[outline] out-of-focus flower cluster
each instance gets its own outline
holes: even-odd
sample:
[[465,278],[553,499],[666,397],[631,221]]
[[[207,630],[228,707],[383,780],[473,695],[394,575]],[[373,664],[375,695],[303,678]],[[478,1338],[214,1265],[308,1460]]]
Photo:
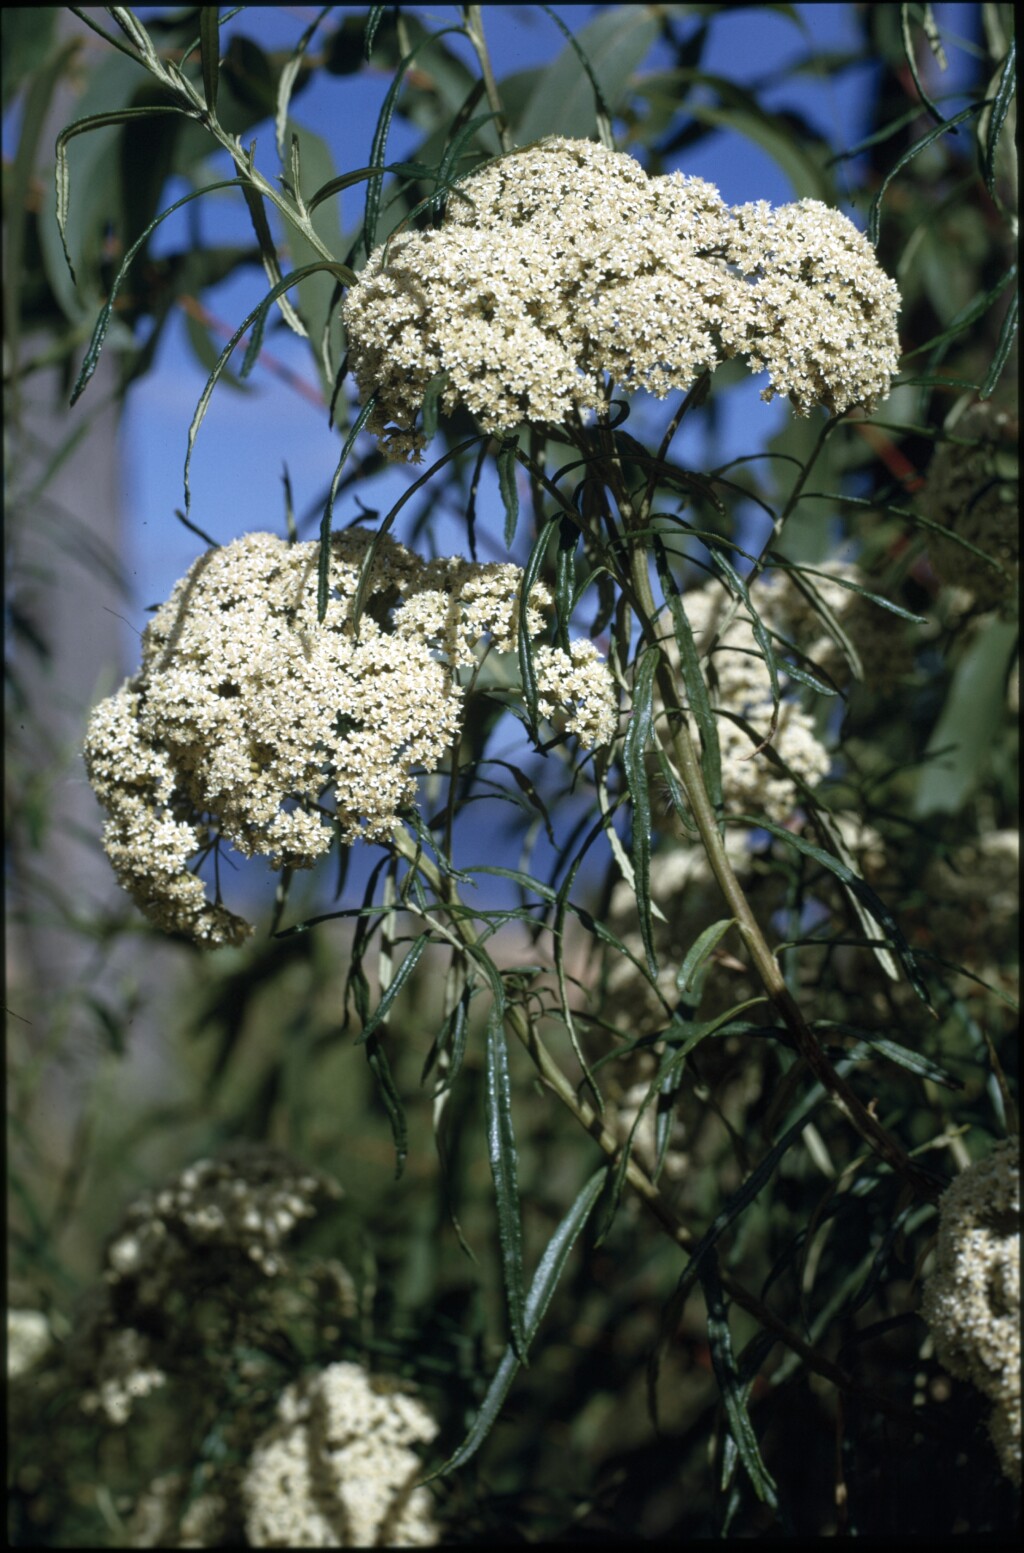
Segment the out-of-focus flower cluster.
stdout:
[[287,1157],[268,1149],[240,1149],[222,1158],[198,1160],[160,1191],[142,1194],[128,1209],[121,1227],[108,1246],[104,1276],[107,1294],[79,1341],[79,1365],[89,1369],[91,1383],[81,1402],[87,1412],[101,1411],[111,1424],[125,1424],[136,1401],[166,1383],[164,1330],[169,1328],[171,1305],[196,1293],[211,1278],[272,1278],[286,1269],[281,1246],[302,1220],[312,1217],[341,1192],[334,1181],[295,1166]]
[[250,1545],[260,1547],[426,1546],[440,1540],[429,1491],[416,1485],[424,1466],[411,1446],[431,1443],[439,1428],[422,1403],[350,1362],[334,1363],[305,1382],[289,1386],[278,1401],[278,1422],[258,1441],[248,1463],[242,1486],[246,1535]]
[[1021,1225],[1019,1140],[1013,1137],[996,1145],[988,1156],[973,1165],[952,1183],[940,1200],[935,1267],[926,1284],[921,1310],[934,1338],[937,1358],[952,1375],[973,1383],[994,1404],[989,1427],[1004,1473],[1019,1486],[1021,1479],[1021,1329],[1020,1250]]
[[[478,649],[488,639],[499,652],[516,647],[521,570],[510,564],[477,564],[455,557],[424,562],[385,535],[376,553],[357,635],[352,626],[352,606],[371,534],[350,531],[332,536],[327,617],[317,622],[318,543],[290,544],[258,532],[207,553],[194,564],[144,631],[141,670],[92,714],[84,752],[89,778],[108,815],[103,842],[120,881],[155,924],[207,946],[241,942],[250,924],[206,896],[202,880],[188,868],[190,859],[225,840],[247,856],[266,855],[274,867],[309,868],[339,836],[343,842],[388,836],[415,795],[417,770],[436,771],[460,726],[464,695],[458,678],[476,666]],[[537,680],[542,711],[563,714],[568,730],[592,745],[614,734],[616,715],[611,679],[593,644],[577,641],[569,653],[552,646],[538,651]],[[540,583],[532,592],[526,621],[539,634],[552,597]]]
[[52,1346],[52,1336],[46,1316],[40,1311],[28,1309],[7,1309],[7,1380],[16,1380],[27,1374]]
[[[708,661],[712,706],[720,710],[716,723],[721,760],[723,798],[727,811],[762,812],[778,823],[789,818],[800,802],[794,775],[813,788],[829,772],[830,756],[816,735],[812,717],[795,701],[787,700],[781,705],[776,729],[766,748],[759,748],[770,732],[772,713],[771,679],[749,615],[741,611],[734,614],[728,593],[716,583],[686,591],[684,607],[699,652],[713,645]],[[758,597],[758,610],[769,631],[774,628],[781,590],[762,590]],[[673,636],[664,645],[673,666],[678,667],[680,654]],[[793,775],[783,770],[768,751],[772,751]],[[662,732],[662,742],[670,754],[667,730]],[[752,736],[733,716],[742,718],[753,732]],[[655,713],[663,709],[656,694]]]
[[763,398],[785,393],[802,414],[818,403],[836,412],[884,398],[897,365],[898,289],[879,267],[870,244],[843,214],[811,199],[772,210],[764,201],[731,209],[710,182],[676,173],[650,178],[633,158],[587,141],[553,137],[493,162],[456,187],[438,230],[396,234],[374,252],[343,306],[352,366],[363,397],[378,396],[368,424],[391,456],[418,458],[426,439],[415,423],[429,385],[440,392],[440,407],[448,413],[461,402],[488,432],[503,433],[523,422],[559,424],[605,403],[606,377],[626,390],[646,388],[661,398],[731,357],[746,356],[753,371],[770,374]]
[[969,406],[948,429],[948,438],[939,445],[930,464],[921,506],[926,516],[977,548],[998,565],[998,569],[952,539],[930,530],[928,534],[929,551],[940,578],[971,592],[982,608],[1012,610],[1016,605],[1019,575],[1019,423],[1016,416],[985,401]]

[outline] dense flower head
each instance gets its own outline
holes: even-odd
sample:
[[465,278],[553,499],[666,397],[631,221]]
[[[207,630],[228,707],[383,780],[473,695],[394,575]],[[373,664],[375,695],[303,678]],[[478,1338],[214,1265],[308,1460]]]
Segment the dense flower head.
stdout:
[[[240,942],[251,930],[246,922],[206,896],[203,882],[188,868],[191,859],[223,838],[246,856],[265,855],[274,867],[308,868],[339,839],[386,838],[415,796],[417,772],[437,770],[460,727],[464,696],[459,676],[476,666],[482,643],[506,653],[516,649],[521,570],[510,564],[468,562],[459,557],[422,561],[385,534],[378,543],[358,632],[352,627],[352,604],[373,534],[349,530],[332,537],[326,618],[317,619],[319,543],[289,544],[268,533],[254,533],[199,558],[146,627],[140,671],[93,712],[84,749],[88,775],[108,815],[103,842],[120,881],[156,924],[206,945]],[[544,715],[564,714],[567,730],[596,745],[613,737],[616,717],[610,675],[590,643],[542,650],[537,677]],[[540,583],[531,594],[525,620],[532,634],[540,634],[552,596]]]
[[707,181],[677,173],[650,178],[633,158],[587,141],[553,137],[497,160],[465,179],[451,195],[440,229],[396,234],[374,251],[343,306],[352,367],[363,397],[379,396],[368,423],[390,455],[417,458],[426,439],[414,423],[429,385],[440,388],[440,407],[448,412],[461,402],[488,432],[503,433],[524,421],[558,424],[605,403],[607,381],[664,396],[731,357],[746,356],[753,370],[770,373],[765,398],[787,393],[802,414],[818,403],[836,412],[883,397],[896,367],[898,288],[881,270],[867,241],[842,214],[810,199],[775,210],[764,204],[730,208]]
[[258,1547],[348,1547],[436,1545],[439,1537],[428,1489],[415,1486],[424,1469],[412,1446],[431,1443],[439,1427],[420,1401],[351,1362],[340,1362],[285,1390],[278,1403],[278,1421],[258,1442],[247,1467],[242,1490],[248,1544]]
[[970,1381],[994,1403],[989,1427],[1005,1474],[1019,1485],[1021,1478],[1021,1419],[1020,1200],[1019,1139],[1013,1137],[1000,1143],[955,1180],[940,1199],[935,1267],[925,1286],[922,1313],[933,1334],[938,1359],[953,1376]]
[[89,1376],[80,1404],[87,1413],[99,1413],[117,1427],[127,1423],[137,1402],[165,1384],[177,1361],[167,1312],[175,1300],[198,1301],[211,1285],[238,1289],[280,1277],[289,1270],[282,1246],[300,1226],[342,1195],[334,1179],[302,1166],[279,1151],[261,1146],[237,1145],[215,1158],[198,1158],[157,1190],[144,1192],[130,1204],[106,1251],[102,1295],[77,1337],[75,1364]]
[[[794,700],[786,699],[781,705],[775,731],[765,748],[760,747],[771,731],[772,697],[770,676],[749,615],[741,610],[729,619],[733,607],[726,591],[716,583],[686,591],[683,604],[699,651],[712,644],[709,658],[711,703],[718,711],[716,723],[721,760],[723,798],[728,811],[762,812],[777,823],[789,820],[800,802],[795,776],[813,788],[827,775],[831,758],[817,736],[811,715]],[[770,630],[775,624],[774,591],[762,588],[757,599],[759,614]],[[673,635],[662,643],[673,665],[678,665],[678,649]],[[771,758],[773,751],[792,776]],[[655,696],[656,712],[661,703]]]

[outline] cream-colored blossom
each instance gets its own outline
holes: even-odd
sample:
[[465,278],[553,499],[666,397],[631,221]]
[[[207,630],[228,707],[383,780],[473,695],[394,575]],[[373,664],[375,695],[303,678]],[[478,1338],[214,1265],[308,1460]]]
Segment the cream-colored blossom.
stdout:
[[[760,812],[779,823],[789,818],[799,803],[799,789],[791,776],[771,759],[772,750],[797,778],[814,787],[829,773],[830,756],[817,737],[811,716],[793,699],[781,704],[775,731],[766,748],[759,748],[770,732],[772,712],[771,680],[749,616],[742,610],[725,625],[731,606],[727,593],[716,583],[687,590],[683,603],[699,651],[710,647],[709,682],[712,706],[718,709],[717,724],[724,802],[729,811]],[[773,627],[773,591],[761,589],[755,598],[758,609],[769,630]],[[671,663],[678,668],[678,649],[673,635],[662,643]],[[668,753],[672,753],[666,735],[661,735]],[[659,697],[655,697],[656,712],[661,710]]]
[[751,284],[753,309],[745,350],[754,371],[767,370],[771,379],[761,398],[769,400],[778,394],[788,395],[800,414],[821,403],[836,414],[856,404],[870,409],[887,393],[898,363],[897,318],[900,294],[894,282],[881,269],[869,242],[842,213],[814,200],[807,199],[774,210],[763,201],[735,208],[727,258]]
[[772,211],[766,204],[731,210],[711,183],[679,174],[650,178],[633,158],[587,141],[553,137],[497,160],[465,179],[450,199],[440,229],[396,234],[374,251],[343,305],[352,368],[363,396],[378,395],[367,424],[390,455],[417,459],[426,439],[415,423],[429,384],[439,388],[442,411],[462,403],[488,432],[505,433],[522,422],[559,424],[604,404],[607,380],[664,397],[732,356],[747,356],[754,371],[768,370],[771,382],[763,397],[787,393],[801,413],[819,403],[836,412],[883,396],[896,366],[898,289],[881,270],[867,241],[842,214],[811,200]]
[[[108,817],[103,840],[118,878],[156,925],[210,946],[239,942],[252,930],[244,920],[208,898],[189,861],[221,841],[289,868],[310,867],[335,841],[387,838],[416,794],[417,772],[438,769],[462,723],[460,672],[474,666],[482,643],[510,653],[516,646],[521,569],[508,564],[477,564],[455,557],[424,562],[387,536],[378,545],[357,635],[351,613],[362,564],[373,536],[363,530],[333,535],[326,619],[317,621],[318,543],[290,544],[259,532],[200,557],[144,632],[141,671],[92,714],[85,747],[86,770]],[[615,732],[612,681],[588,641],[561,655],[565,686],[548,674],[546,711],[564,710],[570,730],[595,742]],[[539,584],[532,592],[526,619],[531,633],[540,633],[552,596]]]
[[939,1362],[954,1376],[970,1381],[994,1403],[989,1427],[1005,1474],[1019,1485],[1021,1480],[1021,1343],[1020,1238],[1021,1232],[1019,1139],[1011,1138],[995,1145],[988,1156],[973,1165],[953,1182],[940,1199],[935,1266],[925,1286],[922,1313],[932,1333]]
[[306,1382],[288,1387],[278,1402],[278,1422],[258,1442],[249,1461],[242,1487],[246,1535],[252,1547],[426,1546],[437,1543],[439,1535],[428,1490],[415,1486],[424,1468],[412,1446],[431,1443],[438,1431],[435,1421],[418,1400],[373,1377],[356,1363],[335,1363]]

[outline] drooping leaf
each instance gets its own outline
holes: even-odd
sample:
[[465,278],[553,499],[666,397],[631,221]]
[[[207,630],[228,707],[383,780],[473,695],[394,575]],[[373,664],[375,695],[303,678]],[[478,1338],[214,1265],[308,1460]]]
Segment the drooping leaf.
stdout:
[[[527,1344],[532,1342],[547,1309],[573,1246],[595,1205],[605,1184],[606,1172],[603,1168],[588,1180],[557,1227],[541,1259],[527,1295],[524,1321]],[[466,1438],[455,1452],[431,1477],[446,1475],[465,1464],[478,1450],[493,1426],[520,1366],[520,1358],[510,1343],[489,1387]]]
[[645,754],[650,741],[653,722],[653,683],[660,659],[660,649],[653,647],[645,649],[637,666],[633,688],[633,710],[624,740],[623,763],[632,803],[632,861],[641,934],[650,975],[656,979],[658,971],[652,931],[650,890],[651,814]]
[[523,1286],[521,1215],[517,1176],[517,1153],[512,1118],[511,1084],[501,1005],[496,1005],[488,1022],[486,1041],[486,1085],[488,1150],[494,1186],[506,1304],[511,1345],[520,1361],[525,1361],[527,1343]]

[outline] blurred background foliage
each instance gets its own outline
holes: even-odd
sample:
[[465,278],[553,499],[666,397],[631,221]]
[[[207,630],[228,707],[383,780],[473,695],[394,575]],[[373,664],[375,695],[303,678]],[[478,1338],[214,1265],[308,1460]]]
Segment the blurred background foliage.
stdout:
[[[441,1422],[444,1453],[461,1441],[503,1349],[502,1293],[483,1122],[484,1061],[475,1007],[462,1077],[446,1103],[439,1165],[426,1060],[443,1017],[443,960],[429,950],[389,1016],[384,1039],[408,1122],[408,1164],[396,1184],[392,1128],[346,1010],[353,930],[345,921],[207,956],[158,938],[115,891],[101,896],[66,864],[65,825],[102,874],[96,814],[64,814],[51,772],[72,769],[75,707],[52,742],[63,694],[51,584],[71,544],[117,591],[119,530],[46,519],[46,498],[82,441],[89,402],[57,414],[50,446],[33,451],[32,384],[46,377],[65,402],[123,254],[165,206],[167,180],[227,177],[204,128],[177,116],[139,119],[79,137],[71,148],[70,278],[53,216],[52,137],[62,122],[160,101],[160,91],[122,52],[86,53],[55,8],[4,11],[3,58],[8,550],[8,884],[12,908],[9,1062],[10,1304],[46,1312],[56,1344],[14,1396],[10,1540],[19,1545],[140,1545],[132,1516],[149,1481],[167,1467],[216,1483],[270,1418],[277,1391],[303,1369],[351,1357],[416,1385]],[[827,944],[846,922],[842,892],[808,857],[764,838],[751,863],[750,900],[783,938],[822,941],[783,953],[787,975],[839,1061],[864,1069],[863,1030],[913,1051],[921,1066],[869,1056],[875,1112],[943,1178],[1016,1127],[1016,625],[1011,604],[978,598],[940,558],[928,526],[927,473],[948,418],[979,397],[1009,418],[992,441],[995,482],[1015,479],[1015,170],[1012,116],[993,151],[989,132],[1013,38],[1010,6],[969,7],[974,35],[944,42],[969,68],[969,117],[942,127],[941,48],[929,6],[851,6],[859,43],[844,54],[818,52],[809,8],[773,7],[794,23],[793,79],[872,69],[872,106],[860,148],[834,145],[799,111],[763,105],[785,81],[743,87],[701,68],[723,6],[580,7],[577,31],[610,111],[616,142],[652,171],[721,132],[748,138],[807,196],[879,216],[879,257],[902,291],[902,379],[878,415],[829,438],[778,548],[789,559],[814,566],[853,549],[874,590],[927,621],[873,644],[892,672],[853,685],[830,725],[840,755],[826,792],[835,809],[858,819],[857,859],[918,952],[937,1014],[876,971],[868,954]],[[1012,1526],[1016,1507],[984,1429],[984,1402],[938,1369],[916,1308],[935,1212],[906,1198],[833,1110],[819,1105],[762,1189],[717,1228],[719,1263],[824,1361],[824,1375],[733,1304],[730,1340],[775,1504],[756,1497],[730,1443],[702,1292],[671,1302],[686,1256],[627,1193],[611,1225],[590,1219],[499,1421],[478,1456],[435,1491],[450,1539],[614,1540],[685,1535],[994,1533]],[[105,1250],[130,1200],[195,1160],[241,1142],[270,1145],[341,1182],[345,1195],[309,1229],[293,1264],[230,1328],[187,1329],[209,1360],[141,1402],[121,1431],[81,1413],[73,1361]],[[731,1034],[696,1051],[677,1094],[664,1189],[696,1237],[707,1231],[805,1105],[772,1041]],[[171,311],[183,308],[197,361],[210,372],[221,350],[202,300],[223,277],[261,263],[260,242],[207,244],[197,220],[189,244],[157,258],[143,244],[112,314],[101,389],[113,411],[154,363]],[[420,143],[385,187],[378,241],[428,199],[454,127],[486,109],[478,74],[443,36],[418,52],[393,105]],[[526,1268],[531,1268],[600,1156],[512,1051]],[[301,125],[303,91],[333,77],[342,115],[347,78],[369,71],[385,78],[429,33],[413,12],[382,10],[369,65],[365,14],[327,15],[296,64],[291,98],[306,194],[339,174],[331,146]],[[498,78],[512,139],[595,135],[594,89],[569,45],[546,67]],[[242,29],[221,58],[217,112],[225,129],[269,153],[279,84],[292,52],[265,50]],[[593,994],[580,1022],[592,1062],[646,1031],[635,995],[616,1005],[607,965],[581,930],[566,942],[569,976]],[[820,428],[790,415],[758,460],[731,471],[740,493],[779,509]],[[343,352],[330,281],[317,275],[296,292],[326,399],[334,395]],[[550,1009],[551,950],[513,922],[501,964]],[[160,52],[178,59],[200,32],[200,9],[147,10],[144,22]],[[723,952],[708,968],[701,1017],[736,1002],[745,972]],[[678,955],[721,910],[696,884],[665,942]],[[638,1055],[600,1070],[610,1107],[622,1109],[646,1070]],[[358,240],[327,200],[316,213],[317,233],[343,259]],[[288,920],[322,907],[335,882],[323,875],[295,883]],[[371,449],[344,476],[371,509],[381,460]],[[514,822],[525,859],[545,828],[527,796]],[[581,904],[614,922],[616,866]],[[41,943],[57,930],[75,969],[50,977]],[[562,781],[527,768],[558,829]],[[467,142],[464,170],[498,150],[493,123]],[[695,495],[690,519],[713,533],[734,524]],[[715,467],[719,380],[704,413],[709,467]],[[300,239],[275,229],[285,269],[308,261]],[[449,498],[467,492],[472,464],[450,471]],[[657,1353],[658,1429],[650,1418],[648,1372]],[[457,415],[439,430],[453,444],[473,428]],[[230,1436],[243,1390],[251,1434]],[[553,1031],[552,1049],[572,1068],[565,1031]],[[335,408],[342,437],[351,412],[342,392]],[[412,521],[430,539],[427,501]]]

